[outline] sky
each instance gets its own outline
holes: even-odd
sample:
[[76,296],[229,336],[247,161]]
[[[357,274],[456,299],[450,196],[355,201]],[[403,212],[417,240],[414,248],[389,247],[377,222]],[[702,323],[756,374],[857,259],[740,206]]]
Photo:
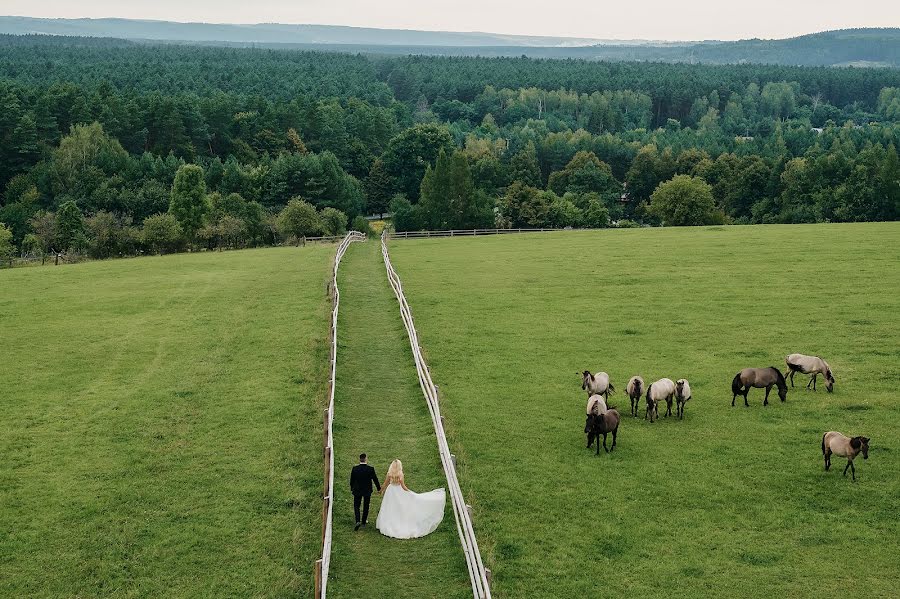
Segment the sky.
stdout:
[[455,0],[441,3],[416,0],[160,0],[1,0],[0,14],[39,17],[116,17],[189,22],[240,23],[274,22],[449,31],[476,31],[497,33],[617,39],[690,40],[714,39],[781,38],[825,30],[855,27],[900,27],[900,0],[755,0],[741,3],[724,0],[644,0],[640,1],[566,0]]

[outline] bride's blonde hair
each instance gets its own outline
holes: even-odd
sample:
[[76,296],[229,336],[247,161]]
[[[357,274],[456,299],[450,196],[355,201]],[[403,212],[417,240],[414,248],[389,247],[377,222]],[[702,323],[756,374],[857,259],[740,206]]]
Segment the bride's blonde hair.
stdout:
[[402,463],[399,459],[394,459],[390,465],[386,477],[385,484],[398,483],[402,483],[404,479]]

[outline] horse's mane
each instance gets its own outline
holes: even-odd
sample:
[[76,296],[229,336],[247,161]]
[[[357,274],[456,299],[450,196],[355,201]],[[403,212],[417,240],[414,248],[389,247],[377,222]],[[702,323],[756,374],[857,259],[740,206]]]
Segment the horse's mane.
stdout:
[[779,369],[773,366],[768,367],[775,371],[777,379],[779,386],[783,385],[787,386],[785,381],[784,376]]

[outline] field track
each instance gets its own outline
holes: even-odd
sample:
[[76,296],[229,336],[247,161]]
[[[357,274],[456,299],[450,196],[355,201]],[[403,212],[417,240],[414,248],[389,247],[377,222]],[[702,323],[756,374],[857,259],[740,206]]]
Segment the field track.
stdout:
[[348,486],[349,473],[359,453],[366,451],[381,480],[392,458],[403,460],[407,483],[416,492],[446,486],[438,455],[433,426],[416,377],[414,363],[396,300],[387,281],[377,240],[350,245],[341,265],[338,282],[341,293],[338,333],[339,342],[335,407],[335,481],[334,546],[328,595],[335,598],[366,597],[472,597],[463,556],[449,506],[443,522],[432,535],[412,541],[397,541],[381,536],[374,527],[381,496],[373,495],[368,528],[354,533],[352,496]]

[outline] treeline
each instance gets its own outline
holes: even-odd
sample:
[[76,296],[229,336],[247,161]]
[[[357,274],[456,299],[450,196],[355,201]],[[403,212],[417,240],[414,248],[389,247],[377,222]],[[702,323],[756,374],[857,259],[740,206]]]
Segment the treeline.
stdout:
[[[357,215],[393,212],[397,228],[500,226],[595,227],[646,223],[859,221],[896,219],[900,213],[900,72],[893,70],[833,69],[760,66],[711,66],[502,59],[351,56],[323,53],[124,44],[114,41],[0,37],[0,217],[19,252],[45,247],[52,236],[56,251],[79,249],[103,256],[142,251],[170,251],[188,246],[237,247],[271,243],[304,233],[277,224],[290,199],[300,201],[341,230]],[[188,222],[177,210],[177,178],[191,172],[197,216]],[[178,239],[167,244],[146,242],[147,219],[153,227],[178,225]],[[96,249],[101,224],[125,231],[116,249]],[[76,209],[83,225],[76,233],[59,219],[73,223]],[[57,233],[46,232],[52,219]]]

